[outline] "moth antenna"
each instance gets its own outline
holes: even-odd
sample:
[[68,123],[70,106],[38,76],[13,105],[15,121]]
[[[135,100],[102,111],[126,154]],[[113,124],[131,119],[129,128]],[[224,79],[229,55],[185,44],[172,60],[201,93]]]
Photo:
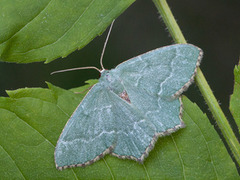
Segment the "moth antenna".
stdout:
[[104,54],[108,40],[113,26],[115,20],[113,20],[111,24],[106,38],[103,49],[101,55],[100,59],[100,63],[102,70],[98,69],[98,68],[93,66],[83,67],[74,68],[61,70],[55,71],[50,74],[52,75],[58,73],[70,71],[72,71],[86,69],[94,69],[100,72],[100,75],[105,69],[102,62]]
[[72,71],[84,69],[94,69],[100,72],[101,74],[101,70],[96,67],[92,66],[88,66],[90,67],[81,67],[68,69],[60,70],[52,72],[51,75],[54,74],[63,72]]
[[105,69],[102,62],[105,50],[109,37],[113,26],[115,20],[113,20],[110,27],[105,41],[103,49],[101,54],[100,63],[102,70],[106,70]]

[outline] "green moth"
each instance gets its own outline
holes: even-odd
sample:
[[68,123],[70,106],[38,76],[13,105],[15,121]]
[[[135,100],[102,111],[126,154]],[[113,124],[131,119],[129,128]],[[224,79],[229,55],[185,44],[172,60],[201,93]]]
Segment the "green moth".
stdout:
[[160,136],[168,135],[185,126],[181,118],[182,114],[181,93],[186,90],[193,81],[203,53],[201,49],[191,44],[178,44],[159,48],[133,58],[120,64],[115,69],[101,71],[101,76],[98,83],[94,85],[73,113],[62,132],[56,146],[55,153],[55,162],[58,169],[90,165],[107,154],[110,154],[119,158],[128,159],[132,159],[141,162],[145,159],[153,148],[155,143]]

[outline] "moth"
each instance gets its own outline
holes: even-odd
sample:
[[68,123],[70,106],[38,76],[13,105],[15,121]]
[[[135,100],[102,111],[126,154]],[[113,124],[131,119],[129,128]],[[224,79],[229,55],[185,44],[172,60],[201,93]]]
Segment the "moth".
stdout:
[[55,149],[55,159],[56,167],[61,170],[66,168],[79,166],[83,167],[91,164],[108,154],[124,159],[132,159],[141,162],[149,155],[159,137],[171,134],[184,126],[182,119],[182,105],[180,96],[190,85],[193,81],[198,67],[202,58],[203,53],[201,49],[191,44],[177,44],[159,48],[138,56],[119,64],[116,68],[109,70],[101,69],[101,76],[98,83],[93,86],[76,109],[68,121],[60,136]]

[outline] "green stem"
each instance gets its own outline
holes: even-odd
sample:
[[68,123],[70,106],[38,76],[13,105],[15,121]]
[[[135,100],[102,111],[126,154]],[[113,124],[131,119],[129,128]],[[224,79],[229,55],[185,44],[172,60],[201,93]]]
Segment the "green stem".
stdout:
[[[200,68],[198,68],[195,80],[203,96],[219,127],[224,137],[234,156],[238,164],[240,165],[240,145],[234,133],[233,132],[231,127],[216,99],[205,78]],[[186,41],[168,5],[166,1],[167,0],[153,0],[154,3],[162,17],[171,35],[176,43],[180,43],[182,44],[186,43]]]
[[183,44],[187,43],[176,21],[175,20],[173,15],[166,1],[164,0],[153,0],[154,3],[158,10],[161,15],[162,18],[168,29],[168,30],[172,37],[175,43],[178,43]]
[[227,120],[219,105],[210,88],[200,68],[198,68],[198,71],[196,75],[196,82],[205,100],[208,105],[211,112],[212,112],[213,116],[216,120],[217,123],[221,130],[221,131],[235,158],[239,165],[240,163],[240,146],[238,141],[232,130],[232,129]]

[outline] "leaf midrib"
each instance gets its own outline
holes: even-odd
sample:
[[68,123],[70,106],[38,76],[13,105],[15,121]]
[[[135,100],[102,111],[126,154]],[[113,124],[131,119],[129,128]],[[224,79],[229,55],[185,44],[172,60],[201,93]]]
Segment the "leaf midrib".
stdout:
[[201,134],[201,135],[203,138],[207,147],[208,153],[210,157],[212,166],[213,166],[214,171],[217,179],[219,179],[218,174],[215,167],[213,159],[211,153],[210,149],[208,145],[208,143],[204,135],[204,134],[201,129],[198,125],[196,122],[195,124],[195,122],[187,112],[185,111],[188,117],[189,117],[199,130]]
[[[56,105],[59,109],[61,111],[69,118],[70,118],[70,115],[63,110],[58,104],[58,97],[57,100],[56,104],[42,99],[34,97],[21,97],[16,99],[17,100],[27,98],[35,99],[39,100],[43,102],[50,103]],[[55,146],[41,133],[36,129],[29,124],[21,118],[14,112],[13,112],[8,109],[2,108],[3,109],[4,109],[14,114],[28,126],[41,135],[43,139],[44,139],[48,142],[55,148]],[[113,172],[112,170],[105,160],[104,158],[105,164],[111,175],[113,179],[114,180]],[[78,178],[76,172],[75,173],[74,168],[71,169],[73,173],[76,178],[77,180]]]
[[[36,129],[21,118],[14,112],[13,112],[6,108],[1,107],[0,109],[3,109],[8,111],[14,114],[24,123],[30,128],[36,132],[52,146],[53,146],[54,149],[56,147],[41,133]],[[78,178],[74,170],[72,168],[71,171],[72,171],[74,176],[78,179]],[[21,169],[20,172],[22,173]],[[36,99],[38,98],[33,98]],[[26,179],[25,176],[24,178]],[[19,167],[18,168],[19,170]]]
[[183,178],[186,179],[185,169],[182,157],[177,145],[172,134],[170,135],[171,137],[173,142],[179,157],[182,167],[183,174]]
[[32,19],[23,26],[10,37],[4,41],[0,44],[1,45],[10,40],[17,34],[22,31],[26,26],[27,28],[28,23],[29,24],[35,19],[49,6],[50,2],[52,2],[52,0],[50,0],[46,6],[34,17],[32,18],[34,19]]
[[[17,54],[26,54],[35,50],[41,49],[54,44],[63,38],[70,30],[76,23],[80,18],[83,14],[81,14],[81,15],[66,32],[60,37],[55,41],[45,45],[41,47],[36,48],[28,50],[29,51],[18,53],[14,53]],[[95,26],[95,28],[92,28],[85,36],[80,42],[81,43],[87,39],[89,34],[91,34],[96,28],[96,26],[97,27],[102,24],[104,19],[108,17],[111,13],[117,6],[114,6],[116,7],[112,9],[102,20],[103,21],[101,21]],[[96,0],[93,0],[89,5],[87,8],[89,8],[89,6]],[[18,61],[21,63],[25,62],[24,61],[23,59],[22,61]],[[45,60],[48,61],[48,59]],[[78,47],[79,48],[82,46]]]
[[[1,148],[2,148],[5,153],[6,151],[6,153],[8,156],[12,161],[14,163],[16,167],[19,171],[23,178],[26,179],[26,178],[19,167],[18,166],[14,160],[10,155],[4,148],[1,144],[0,147]],[[0,109],[1,109],[1,108],[0,107]]]

